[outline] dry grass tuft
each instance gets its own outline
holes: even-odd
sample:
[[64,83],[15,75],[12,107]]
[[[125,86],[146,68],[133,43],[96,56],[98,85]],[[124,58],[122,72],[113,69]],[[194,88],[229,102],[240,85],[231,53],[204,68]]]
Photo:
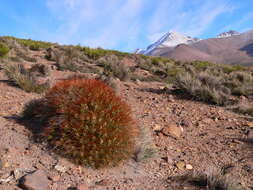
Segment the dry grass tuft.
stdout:
[[39,84],[33,74],[27,70],[26,70],[22,64],[13,65],[9,65],[5,64],[3,67],[5,75],[9,78],[9,80],[19,87],[20,88],[27,92],[43,93],[48,87],[50,85],[46,84]]

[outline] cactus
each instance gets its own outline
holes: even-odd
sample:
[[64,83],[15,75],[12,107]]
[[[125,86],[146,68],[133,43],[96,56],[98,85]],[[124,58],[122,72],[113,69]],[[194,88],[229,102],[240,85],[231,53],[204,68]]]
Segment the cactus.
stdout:
[[73,79],[67,79],[58,83],[48,91],[45,98],[48,103],[48,106],[54,107],[57,115],[51,118],[43,135],[46,137],[49,143],[59,154],[68,158],[76,163],[96,168],[110,167],[115,166],[122,161],[130,158],[134,151],[136,138],[139,133],[134,121],[131,116],[131,112],[130,108],[120,97],[116,96],[113,90],[101,81],[93,79],[71,78]]

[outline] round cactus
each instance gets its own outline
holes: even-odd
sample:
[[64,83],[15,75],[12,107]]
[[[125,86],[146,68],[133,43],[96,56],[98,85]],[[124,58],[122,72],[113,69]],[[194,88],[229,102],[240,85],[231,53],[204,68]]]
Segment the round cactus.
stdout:
[[99,168],[116,165],[121,161],[125,160],[131,157],[134,150],[135,142],[137,136],[139,132],[131,116],[130,108],[120,97],[116,96],[113,90],[101,81],[93,79],[72,78],[74,79],[68,79],[58,83],[47,92],[46,96],[46,100],[49,106],[52,106],[56,111],[56,115],[50,119],[48,127],[44,134],[49,142],[59,154],[63,155],[68,158],[79,164],[90,166],[95,168]]

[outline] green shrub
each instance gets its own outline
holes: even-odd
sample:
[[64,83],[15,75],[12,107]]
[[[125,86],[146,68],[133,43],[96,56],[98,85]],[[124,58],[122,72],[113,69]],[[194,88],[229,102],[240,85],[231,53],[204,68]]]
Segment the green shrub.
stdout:
[[233,66],[229,65],[223,65],[223,72],[229,74],[236,71],[244,71],[245,69],[246,68],[240,65],[231,65]]
[[6,75],[9,79],[11,81],[20,88],[26,91],[27,92],[43,93],[48,87],[48,84],[39,84],[34,76],[28,71],[20,64],[16,64],[18,65],[4,65],[4,68],[3,68]]
[[122,58],[123,57],[125,57],[129,55],[129,53],[121,52],[114,50],[107,50],[100,48],[95,48],[83,47],[79,47],[84,54],[89,58],[93,60],[97,60],[102,57],[106,55],[107,55],[111,54],[116,55]]
[[1,58],[7,55],[9,51],[9,49],[5,44],[1,43],[0,44],[0,58]]
[[130,107],[115,94],[112,89],[100,81],[92,79],[73,78],[75,79],[68,79],[58,83],[52,88],[48,92],[45,97],[48,106],[55,110],[53,117],[49,120],[49,124],[46,130],[43,134],[55,151],[59,154],[68,158],[76,163],[96,168],[100,168],[112,166],[116,166],[120,162],[128,159],[132,157],[135,145],[135,141],[138,134],[138,130],[131,116]]
[[11,39],[16,41],[22,45],[29,48],[30,50],[34,50],[37,51],[37,50],[49,48],[49,47],[54,44],[47,42],[39,41],[28,39],[22,39],[9,36],[4,36],[6,37],[2,37],[6,39]]
[[193,62],[193,64],[197,70],[205,70],[212,65],[210,64],[212,63],[210,63],[206,61],[197,61]]

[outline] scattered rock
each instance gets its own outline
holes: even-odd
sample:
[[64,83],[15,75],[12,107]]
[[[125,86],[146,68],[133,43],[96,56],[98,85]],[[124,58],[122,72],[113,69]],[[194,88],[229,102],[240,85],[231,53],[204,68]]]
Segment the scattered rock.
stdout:
[[31,173],[35,171],[33,170],[25,169],[17,168],[19,169],[15,169],[13,172],[13,176],[14,174],[15,179],[19,179],[29,173]]
[[61,176],[60,175],[56,175],[52,177],[51,176],[51,180],[54,182],[58,182],[60,180]]
[[168,101],[173,103],[174,101],[175,103],[175,100],[173,96],[174,95],[169,95],[168,97]]
[[188,120],[185,119],[181,121],[181,125],[187,127],[191,127],[192,126],[192,122]]
[[153,132],[161,132],[163,128],[161,125],[156,124],[153,130],[155,131]]
[[184,170],[185,166],[186,166],[184,162],[182,161],[180,161],[176,163],[177,168],[181,170]]
[[162,157],[161,159],[170,164],[173,164],[173,160],[171,156],[169,155]]
[[105,179],[95,182],[95,185],[104,186],[108,186],[110,184],[110,180],[108,179]]
[[244,96],[240,96],[241,101],[242,100],[246,100],[247,98]]
[[206,118],[201,121],[206,124],[210,124],[214,121],[213,120],[209,118]]
[[247,125],[248,127],[253,128],[253,122],[248,122]]
[[192,170],[193,168],[193,166],[189,164],[186,164],[186,169],[188,170]]
[[177,124],[173,124],[169,125],[164,128],[163,127],[162,133],[166,136],[172,135],[173,136],[178,138],[181,137],[181,136],[183,132],[183,128],[180,126],[175,125]]
[[80,184],[77,186],[77,190],[89,190],[89,188],[87,184]]
[[55,167],[56,170],[62,173],[64,173],[68,170],[65,166],[59,165],[57,164]]
[[248,134],[248,138],[253,139],[253,130],[251,130]]
[[8,174],[3,174],[5,175],[1,176],[0,180],[0,184],[4,183],[8,183],[12,181],[13,179],[14,181],[14,177],[12,173],[6,173]]
[[136,79],[136,84],[139,85],[141,84],[141,81],[138,79]]
[[44,171],[40,170],[37,170],[36,172],[27,175],[22,178],[21,178],[20,182],[20,186],[25,190],[49,190],[49,181]]

